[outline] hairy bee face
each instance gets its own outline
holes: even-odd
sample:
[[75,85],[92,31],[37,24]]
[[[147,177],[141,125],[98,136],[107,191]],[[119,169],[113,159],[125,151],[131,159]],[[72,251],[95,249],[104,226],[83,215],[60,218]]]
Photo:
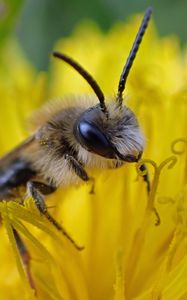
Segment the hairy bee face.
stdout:
[[115,102],[111,102],[107,107],[109,115],[108,119],[103,113],[98,105],[87,110],[83,113],[81,115],[75,123],[74,128],[74,133],[75,137],[80,144],[84,148],[88,151],[99,155],[106,158],[120,160],[130,162],[136,162],[141,156],[144,146],[144,139],[139,127],[137,120],[134,114],[130,109],[125,106],[119,107]]
[[104,94],[99,86],[93,77],[75,61],[66,55],[55,51],[53,54],[56,58],[61,59],[75,69],[88,83],[92,88],[99,101],[99,105],[93,106],[81,113],[75,121],[73,119],[73,135],[75,144],[74,147],[78,149],[81,144],[80,152],[84,152],[86,159],[84,158],[85,161],[89,161],[87,151],[93,154],[96,154],[107,159],[114,159],[122,161],[135,162],[141,157],[144,146],[144,140],[139,128],[136,118],[132,111],[123,104],[124,97],[123,96],[127,79],[134,60],[147,27],[152,13],[152,9],[150,6],[146,11],[143,19],[124,67],[119,80],[118,89],[116,97],[110,104],[106,104]]

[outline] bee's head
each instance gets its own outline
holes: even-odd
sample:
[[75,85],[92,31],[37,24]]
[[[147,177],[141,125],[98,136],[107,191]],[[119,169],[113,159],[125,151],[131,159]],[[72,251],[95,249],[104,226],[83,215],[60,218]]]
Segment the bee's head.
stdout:
[[74,68],[89,84],[95,93],[100,103],[100,104],[85,111],[76,122],[74,126],[74,133],[76,140],[80,143],[82,147],[91,152],[106,158],[115,159],[119,159],[123,161],[136,162],[141,157],[144,145],[144,141],[141,133],[134,113],[123,104],[123,94],[128,76],[134,60],[147,27],[152,13],[152,9],[148,8],[145,13],[131,50],[119,80],[118,90],[116,99],[111,106],[109,103],[106,107],[104,94],[97,83],[90,74],[71,58],[63,54],[56,52],[53,53],[54,56],[64,61]]
[[78,118],[74,125],[74,134],[76,139],[81,145],[84,148],[88,151],[106,158],[120,160],[128,162],[135,162],[139,160],[142,154],[144,146],[144,141],[143,136],[138,125],[137,120],[134,114],[130,109],[125,106],[119,107],[115,102],[111,102],[107,107],[109,114],[108,119],[103,113],[98,105],[87,110]]

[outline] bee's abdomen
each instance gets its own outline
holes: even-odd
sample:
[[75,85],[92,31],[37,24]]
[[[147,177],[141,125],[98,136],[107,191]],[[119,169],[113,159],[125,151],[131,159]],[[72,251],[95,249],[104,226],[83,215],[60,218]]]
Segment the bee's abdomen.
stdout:
[[26,184],[36,173],[31,167],[29,163],[24,160],[20,158],[17,158],[5,166],[3,166],[0,170],[0,195],[2,194],[6,194],[6,192],[4,192]]

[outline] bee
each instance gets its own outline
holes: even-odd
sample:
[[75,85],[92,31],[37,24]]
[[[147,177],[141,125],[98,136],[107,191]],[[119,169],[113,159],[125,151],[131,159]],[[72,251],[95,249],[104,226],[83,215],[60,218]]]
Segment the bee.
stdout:
[[[153,10],[149,7],[146,11],[138,32],[120,78],[116,97],[110,101],[106,101],[103,92],[97,83],[87,71],[75,61],[67,55],[57,52],[53,52],[54,57],[65,62],[77,71],[88,83],[96,96],[84,96],[76,97],[57,102],[53,102],[36,113],[35,117],[37,128],[35,132],[31,136],[5,156],[0,159],[0,201],[14,199],[20,196],[20,187],[24,187],[29,195],[32,196],[39,211],[79,249],[81,249],[68,234],[65,230],[49,213],[45,201],[45,196],[51,194],[58,188],[70,184],[75,184],[81,181],[85,181],[93,180],[86,171],[92,168],[115,168],[122,165],[127,162],[130,163],[136,162],[141,158],[144,148],[144,137],[140,128],[136,117],[132,110],[123,103],[123,95],[128,75],[149,22]],[[25,249],[18,234],[14,229],[15,237],[22,256]]]

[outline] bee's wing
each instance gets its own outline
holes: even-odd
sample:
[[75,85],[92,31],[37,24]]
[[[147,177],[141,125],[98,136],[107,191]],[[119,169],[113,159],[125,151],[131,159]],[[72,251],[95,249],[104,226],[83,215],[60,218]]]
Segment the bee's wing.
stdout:
[[33,135],[31,136],[25,140],[15,148],[11,151],[1,158],[0,159],[0,169],[4,166],[5,166],[18,158],[20,158],[24,152],[29,150],[30,146],[32,145],[35,140],[35,135]]

